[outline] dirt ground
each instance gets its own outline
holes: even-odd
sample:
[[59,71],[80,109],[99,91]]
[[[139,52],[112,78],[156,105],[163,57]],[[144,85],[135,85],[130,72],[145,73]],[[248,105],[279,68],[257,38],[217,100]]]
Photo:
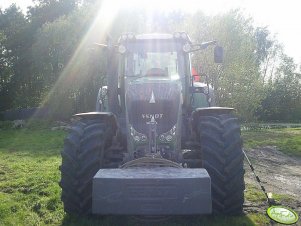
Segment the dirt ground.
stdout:
[[[301,158],[291,157],[277,150],[275,146],[263,147],[265,148],[247,150],[246,152],[251,162],[255,169],[255,173],[257,174],[261,181],[267,192],[272,192],[273,194],[288,195],[293,199],[283,200],[280,204],[287,206],[293,209],[300,214],[301,212]],[[246,201],[245,204],[244,211],[247,213],[253,213],[265,211],[267,208],[267,202],[257,203],[259,202],[254,203]],[[251,185],[256,186],[256,188],[260,188],[249,166],[245,160],[245,183]]]

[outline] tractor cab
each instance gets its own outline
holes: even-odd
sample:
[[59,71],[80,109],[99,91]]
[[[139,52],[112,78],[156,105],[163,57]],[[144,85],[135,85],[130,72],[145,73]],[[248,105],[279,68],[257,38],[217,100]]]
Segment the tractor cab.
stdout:
[[183,52],[183,46],[190,41],[187,35],[185,39],[176,39],[173,35],[167,34],[146,34],[144,35],[136,35],[138,36],[128,35],[122,36],[119,42],[119,47],[118,49],[121,54],[121,63],[122,67],[121,70],[124,70],[124,76],[130,80],[143,77],[152,78],[158,78],[176,80],[184,77],[189,71],[186,70],[190,67],[185,67],[185,58],[188,55]]

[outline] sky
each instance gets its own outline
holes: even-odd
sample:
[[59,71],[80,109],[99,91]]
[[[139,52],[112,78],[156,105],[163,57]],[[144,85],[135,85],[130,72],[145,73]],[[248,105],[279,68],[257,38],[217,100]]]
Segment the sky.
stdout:
[[[112,4],[112,7],[119,5],[122,7],[132,7],[138,4],[144,4],[145,7],[154,8],[159,6],[159,8],[168,10],[175,9],[181,9],[190,12],[194,12],[197,10],[201,10],[208,15],[214,15],[220,13],[226,12],[231,9],[240,8],[245,15],[254,19],[254,26],[267,26],[270,31],[275,34],[279,42],[283,44],[285,53],[294,58],[296,63],[301,64],[301,1],[297,0],[288,0],[284,1],[270,0],[205,0],[151,0],[108,0],[108,2]],[[0,6],[2,9],[8,7],[10,4],[15,3],[25,12],[28,5],[33,5],[32,0],[0,0]]]

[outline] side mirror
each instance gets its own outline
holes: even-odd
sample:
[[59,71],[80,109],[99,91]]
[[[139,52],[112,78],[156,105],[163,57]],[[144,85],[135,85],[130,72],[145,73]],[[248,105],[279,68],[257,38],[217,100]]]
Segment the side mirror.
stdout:
[[220,46],[215,46],[214,51],[214,59],[215,63],[223,63],[223,48]]

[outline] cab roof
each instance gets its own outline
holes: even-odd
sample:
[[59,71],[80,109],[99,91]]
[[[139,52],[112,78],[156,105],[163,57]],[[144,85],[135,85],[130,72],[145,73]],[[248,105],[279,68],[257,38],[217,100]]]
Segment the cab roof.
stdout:
[[130,33],[122,34],[119,40],[119,42],[130,42],[136,40],[142,41],[153,40],[177,40],[183,42],[187,42],[191,43],[190,37],[184,32],[176,32],[172,34],[168,33],[154,33],[138,34]]

